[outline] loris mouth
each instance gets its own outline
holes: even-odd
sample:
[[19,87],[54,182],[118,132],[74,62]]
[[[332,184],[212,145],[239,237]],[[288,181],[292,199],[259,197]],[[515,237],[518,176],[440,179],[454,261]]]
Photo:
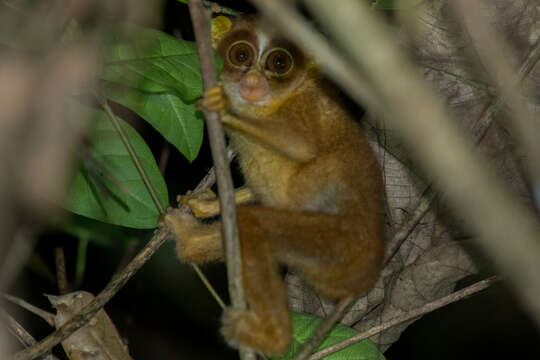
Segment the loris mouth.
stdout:
[[240,94],[243,99],[251,103],[256,103],[260,102],[264,100],[268,97],[269,92],[268,90],[264,88],[258,87],[251,88],[241,87],[240,90]]
[[242,77],[239,83],[239,88],[241,97],[246,101],[254,103],[259,102],[265,99],[269,95],[270,91],[268,82],[260,72],[253,70],[251,70]]

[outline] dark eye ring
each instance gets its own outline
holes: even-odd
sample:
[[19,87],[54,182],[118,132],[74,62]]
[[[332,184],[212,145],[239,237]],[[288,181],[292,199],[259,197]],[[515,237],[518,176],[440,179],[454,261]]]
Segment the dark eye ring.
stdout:
[[270,51],[266,56],[265,65],[266,70],[270,71],[273,75],[278,76],[284,76],[290,73],[294,66],[294,59],[290,52],[285,49],[281,48],[275,48]]
[[244,40],[239,40],[230,45],[227,51],[226,56],[227,61],[233,66],[239,68],[243,68],[251,66],[253,62],[255,57],[256,51],[255,47],[249,42]]

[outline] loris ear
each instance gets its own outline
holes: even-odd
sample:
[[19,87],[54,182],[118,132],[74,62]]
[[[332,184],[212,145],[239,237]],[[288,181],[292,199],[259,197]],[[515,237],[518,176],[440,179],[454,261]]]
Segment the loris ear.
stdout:
[[226,34],[230,31],[233,25],[232,20],[225,16],[221,15],[212,19],[211,24],[211,35],[212,45],[215,49],[218,43],[223,37]]

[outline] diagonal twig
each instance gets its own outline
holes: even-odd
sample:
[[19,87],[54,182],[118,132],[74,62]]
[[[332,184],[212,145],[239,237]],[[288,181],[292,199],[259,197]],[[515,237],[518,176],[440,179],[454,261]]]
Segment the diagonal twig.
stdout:
[[[3,318],[7,325],[10,332],[12,332],[15,337],[26,347],[31,346],[37,343],[34,337],[21,325],[11,316],[7,313],[4,309],[0,308],[0,318]],[[43,360],[58,360],[58,358],[52,354],[48,354]]]
[[316,349],[332,329],[343,317],[349,308],[355,301],[355,297],[349,297],[340,301],[330,315],[324,319],[311,335],[308,341],[295,356],[293,360],[305,360],[309,358],[315,348]]
[[74,316],[62,326],[42,340],[36,344],[13,355],[10,360],[30,360],[42,355],[87,323],[132,277],[152,256],[170,235],[165,231],[158,231],[149,242],[126,267],[122,272],[115,275],[102,291],[87,305],[78,314]]
[[343,349],[360,341],[368,338],[396,325],[421,316],[431,312],[452,303],[463,299],[471,295],[479,292],[489,287],[495,282],[499,280],[497,276],[494,276],[478,282],[474,284],[436,300],[428,303],[416,309],[409,311],[387,321],[370,329],[345,340],[330,346],[312,355],[308,360],[317,360]]
[[3,298],[8,301],[38,316],[47,322],[50,326],[55,327],[55,316],[54,314],[44,310],[29,303],[24,300],[11,295],[6,294],[0,292],[0,298]]

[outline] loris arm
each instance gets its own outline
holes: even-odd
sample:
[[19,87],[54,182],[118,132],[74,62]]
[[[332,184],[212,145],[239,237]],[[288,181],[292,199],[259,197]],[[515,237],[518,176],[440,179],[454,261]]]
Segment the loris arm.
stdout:
[[273,123],[265,123],[262,121],[241,118],[229,113],[224,112],[222,115],[222,122],[229,128],[241,132],[248,135],[279,153],[293,160],[303,163],[310,161],[315,157],[316,153],[313,144],[306,137],[295,133],[290,128],[285,128]]
[[267,122],[260,120],[243,118],[230,113],[228,110],[227,100],[222,88],[219,86],[206,91],[202,100],[200,106],[212,111],[221,111],[221,117],[224,125],[233,130],[241,132],[264,144],[279,153],[293,160],[303,163],[310,161],[316,156],[316,153],[314,145],[309,138],[294,131],[289,123],[286,127],[274,122]]

